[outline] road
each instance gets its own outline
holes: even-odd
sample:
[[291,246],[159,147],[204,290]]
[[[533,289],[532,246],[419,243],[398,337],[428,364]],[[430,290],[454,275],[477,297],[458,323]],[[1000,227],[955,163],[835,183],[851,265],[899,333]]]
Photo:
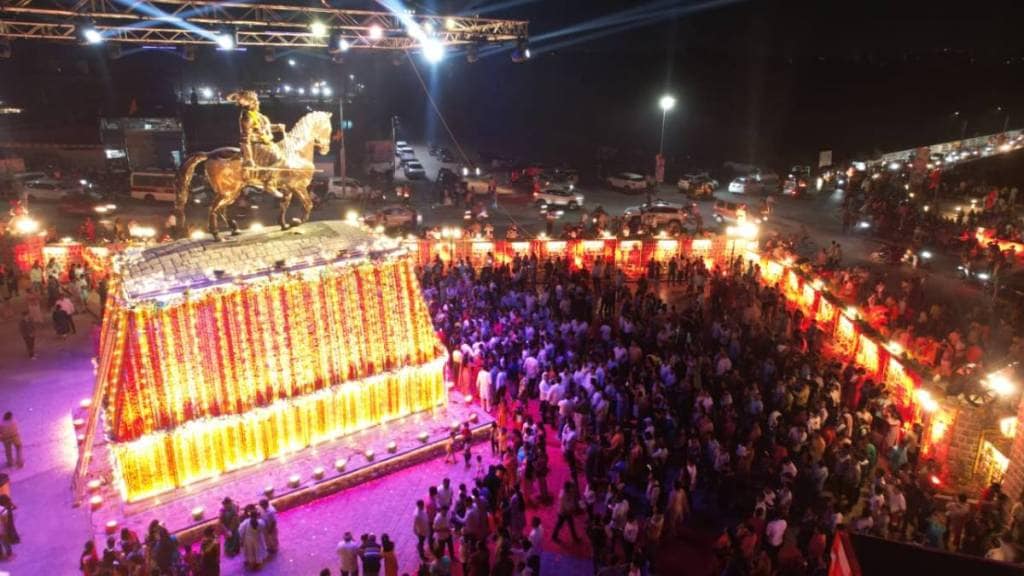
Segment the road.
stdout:
[[[962,283],[956,276],[956,256],[936,252],[928,270],[912,270],[907,266],[878,265],[870,260],[870,254],[884,244],[861,231],[843,234],[838,211],[842,200],[841,193],[826,193],[803,198],[779,197],[769,222],[762,227],[761,237],[766,239],[771,233],[794,234],[804,225],[812,241],[801,247],[801,254],[813,259],[817,250],[833,241],[841,243],[845,265],[863,265],[893,279],[893,284],[910,275],[925,275],[929,297],[947,304],[953,311],[968,313],[974,305],[987,303],[979,288]],[[426,169],[428,179],[407,182],[399,169],[395,183],[409,183],[413,190],[411,203],[422,216],[422,227],[465,225],[464,209],[439,204],[433,182],[442,164],[427,153],[426,147],[413,145],[417,156]],[[516,224],[528,238],[545,230],[544,216],[531,200],[528,188],[502,187],[497,206],[488,208],[496,237],[501,238],[510,225]],[[606,186],[584,183],[576,189],[586,197],[582,210],[589,212],[600,206],[611,216],[621,215],[626,208],[646,201],[647,194],[627,194],[613,190]],[[117,199],[119,206],[118,216],[125,221],[160,229],[171,209],[170,204],[156,204]],[[54,226],[58,237],[75,235],[84,217],[62,214],[54,204],[40,204],[33,206],[33,213],[48,226]],[[259,204],[249,208],[235,208],[234,213],[244,228],[256,222],[267,226],[277,221],[278,206],[274,199],[266,197]],[[333,200],[313,212],[313,219],[338,219],[353,211],[366,213],[378,207]],[[657,188],[655,197],[665,201],[687,203],[693,200],[678,192],[674,185],[665,184]],[[706,230],[721,231],[721,226],[712,219],[712,198],[697,202]],[[190,226],[205,228],[206,206],[190,203],[187,216]],[[756,210],[761,198],[732,194],[721,188],[715,192],[715,198],[747,203]],[[565,223],[579,223],[580,211],[566,211],[554,226],[559,232]],[[302,210],[294,200],[289,216],[297,218]],[[447,164],[450,169],[458,169],[455,164]]]

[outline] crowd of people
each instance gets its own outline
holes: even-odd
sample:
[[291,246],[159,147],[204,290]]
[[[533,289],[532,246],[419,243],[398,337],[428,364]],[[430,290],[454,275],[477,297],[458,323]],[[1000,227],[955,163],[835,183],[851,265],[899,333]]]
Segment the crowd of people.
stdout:
[[[571,270],[567,262],[527,258],[505,265],[487,264],[478,274],[464,263],[446,271],[438,262],[424,270],[422,283],[439,330],[454,353],[455,378],[464,391],[473,390],[495,405],[502,438],[513,437],[498,472],[526,482],[500,500],[529,499],[531,488],[543,494],[545,462],[531,461],[530,439],[548,426],[562,440],[562,459],[575,481],[564,489],[582,494],[596,569],[624,565],[643,572],[656,562],[663,539],[677,535],[683,522],[700,518],[723,531],[716,547],[726,574],[823,573],[828,541],[840,525],[877,535],[978,554],[992,552],[996,535],[1016,544],[1023,508],[1010,508],[1006,497],[991,489],[965,512],[938,501],[932,479],[939,465],[922,455],[921,427],[907,427],[885,388],[858,368],[829,360],[816,326],[796,310],[787,309],[778,290],[760,285],[752,269],[733,274],[706,270],[701,259],[672,262],[668,280],[641,278],[634,290],[614,266],[598,263],[591,271]],[[503,512],[513,527],[522,528],[521,516]],[[963,532],[954,540],[944,534],[948,523]],[[540,407],[537,422],[527,415],[534,400]],[[558,524],[571,523],[570,503]],[[1001,542],[1004,557],[1014,548]]]
[[[884,246],[871,256],[877,261],[890,264],[908,263],[914,270],[908,273],[893,272],[885,267],[850,266],[843,262],[842,247],[835,241],[804,262],[826,283],[832,293],[861,309],[864,319],[908,356],[946,378],[966,366],[990,365],[997,367],[1024,359],[1024,341],[1015,335],[1024,321],[1019,302],[981,299],[951,302],[938,299],[935,293],[927,294],[928,274],[916,268],[928,266],[941,252],[960,255],[960,268],[970,279],[982,278],[985,289],[995,289],[992,280],[999,269],[1005,277],[1016,258],[999,250],[995,245],[979,242],[974,232],[979,225],[1002,229],[1015,220],[1016,188],[995,188],[949,174],[943,176],[939,191],[922,184],[910,184],[904,174],[884,171],[873,174],[859,173],[851,178],[842,198],[841,217],[844,233],[858,230],[895,243],[893,247]],[[935,200],[951,196],[964,202],[950,217]],[[797,242],[776,242],[773,248],[794,256],[803,247]],[[974,193],[984,200],[972,203],[965,200]],[[993,314],[992,304],[1000,311]]]
[[101,551],[92,539],[85,542],[79,563],[81,574],[88,576],[216,576],[220,574],[222,553],[228,558],[243,555],[243,567],[248,570],[259,570],[267,560],[277,554],[279,547],[277,511],[267,498],[241,508],[232,498],[224,498],[215,525],[206,527],[199,542],[183,544],[157,520],[151,521],[143,539],[130,528],[122,528],[118,537],[109,535]]
[[[827,573],[829,546],[838,529],[1014,562],[1024,538],[1024,498],[1015,503],[995,484],[974,498],[940,496],[933,479],[941,467],[928,456],[920,424],[904,420],[885,387],[857,367],[832,360],[815,324],[787,305],[778,287],[763,286],[753,265],[737,261],[727,269],[708,269],[702,259],[679,258],[632,285],[615,265],[598,261],[590,270],[572,269],[567,261],[529,257],[502,264],[489,260],[479,271],[462,262],[450,267],[438,261],[421,268],[421,285],[438,333],[450,351],[449,375],[459,393],[474,395],[495,417],[488,448],[470,450],[470,435],[453,435],[445,461],[477,466],[473,481],[455,486],[445,477],[410,506],[410,534],[344,534],[336,550],[341,575],[398,576],[395,546],[415,546],[421,564],[401,567],[401,572],[433,576],[539,576],[546,537],[558,547],[565,536],[589,543],[595,574],[639,576],[663,570],[671,560],[671,542],[713,541],[713,574],[796,575]],[[184,548],[155,521],[143,541],[127,530],[101,551],[88,542],[81,558],[84,574],[219,574],[220,555],[243,554],[247,568],[256,569],[277,550],[277,515],[267,501],[244,508],[226,499],[216,525],[199,542]],[[554,527],[540,520],[543,511],[555,513]]]
[[[45,267],[39,262],[34,263],[27,273],[19,273],[14,266],[0,265],[0,316],[6,319],[16,318],[27,356],[31,359],[36,359],[37,330],[47,322],[43,311],[48,311],[55,337],[62,340],[77,333],[76,315],[91,314],[97,319],[101,316],[108,292],[107,278],[95,279],[83,265],[73,264],[66,270],[54,259],[50,259]],[[17,300],[20,296],[21,300],[20,307]]]

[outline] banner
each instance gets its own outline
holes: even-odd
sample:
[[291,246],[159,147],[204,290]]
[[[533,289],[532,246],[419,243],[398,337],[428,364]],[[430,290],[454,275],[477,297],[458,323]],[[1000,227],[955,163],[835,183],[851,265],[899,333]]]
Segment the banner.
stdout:
[[818,168],[820,168],[832,165],[832,150],[823,150],[819,152]]

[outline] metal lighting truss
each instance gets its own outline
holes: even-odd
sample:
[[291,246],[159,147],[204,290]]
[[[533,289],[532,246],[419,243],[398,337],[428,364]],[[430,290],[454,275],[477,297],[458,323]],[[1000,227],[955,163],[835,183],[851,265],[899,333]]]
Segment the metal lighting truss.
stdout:
[[[75,0],[67,2],[56,0],[0,0],[0,38],[81,42],[80,27],[90,26],[103,34],[105,41],[157,45],[217,45],[216,34],[233,33],[236,46],[257,47],[327,48],[329,43],[345,40],[351,49],[388,50],[415,50],[421,48],[423,39],[429,37],[444,45],[479,43],[498,43],[525,39],[528,35],[528,21],[456,16],[443,16],[337,9],[320,6],[299,5],[281,1],[275,4],[204,0]],[[326,33],[318,35],[310,28],[313,21],[324,25]],[[421,33],[411,33],[408,21],[417,24]],[[371,28],[380,28],[380,38],[371,38]]]

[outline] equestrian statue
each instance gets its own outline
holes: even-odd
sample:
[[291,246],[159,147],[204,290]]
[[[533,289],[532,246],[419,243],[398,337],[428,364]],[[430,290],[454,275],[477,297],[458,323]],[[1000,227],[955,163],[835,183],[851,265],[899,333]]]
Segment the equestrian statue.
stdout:
[[[309,189],[315,170],[313,159],[314,148],[321,154],[329,153],[332,130],[330,113],[319,111],[310,112],[301,118],[289,132],[284,125],[271,123],[268,117],[260,112],[258,95],[252,91],[239,91],[229,95],[227,99],[238,104],[242,109],[239,118],[240,148],[225,147],[206,152],[198,152],[187,157],[178,171],[175,207],[179,224],[184,230],[185,214],[191,181],[198,165],[205,162],[205,172],[213,197],[209,211],[208,231],[219,241],[218,218],[230,228],[232,235],[238,234],[237,222],[227,216],[227,208],[235,202],[245,187],[257,188],[280,199],[279,223],[282,229],[288,229],[286,217],[293,195],[297,196],[305,211],[300,223],[308,220],[313,207]],[[283,139],[275,141],[273,133],[282,133]]]

